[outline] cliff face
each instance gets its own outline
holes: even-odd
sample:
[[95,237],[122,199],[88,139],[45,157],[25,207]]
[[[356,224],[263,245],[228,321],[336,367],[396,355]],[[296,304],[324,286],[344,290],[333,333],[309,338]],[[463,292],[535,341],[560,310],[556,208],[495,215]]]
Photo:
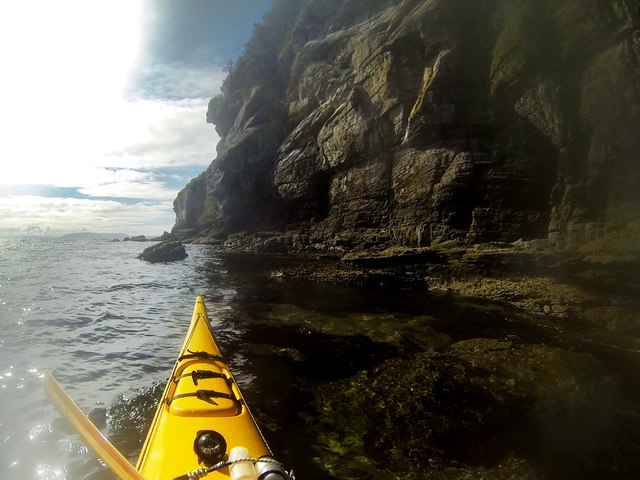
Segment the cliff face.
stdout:
[[635,236],[640,230],[640,23],[635,0],[487,0],[472,2],[457,0],[307,0],[277,1],[225,82],[222,96],[212,99],[206,116],[221,135],[217,156],[204,175],[182,190],[175,203],[177,228],[196,228],[202,235],[223,236],[239,231],[306,229],[323,238],[370,232],[404,245],[429,245],[453,238],[472,242],[543,238],[558,246],[577,246],[608,235]]

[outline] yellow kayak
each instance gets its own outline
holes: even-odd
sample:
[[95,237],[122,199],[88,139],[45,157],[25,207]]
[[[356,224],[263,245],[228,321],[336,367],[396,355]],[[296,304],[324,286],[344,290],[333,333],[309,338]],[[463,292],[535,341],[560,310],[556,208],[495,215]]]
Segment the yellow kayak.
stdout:
[[271,452],[253,418],[228,367],[221,358],[207,314],[203,299],[198,296],[189,328],[140,454],[136,468],[146,480],[166,480],[196,478],[243,480],[287,480],[291,478],[273,458]]

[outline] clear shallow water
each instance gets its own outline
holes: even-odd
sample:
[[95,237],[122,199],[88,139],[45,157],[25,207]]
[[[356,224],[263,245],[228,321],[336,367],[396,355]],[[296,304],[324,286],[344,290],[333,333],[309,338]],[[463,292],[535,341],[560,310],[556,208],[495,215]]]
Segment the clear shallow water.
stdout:
[[[599,478],[609,459],[596,456],[621,451],[616,465],[636,464],[637,407],[640,390],[638,354],[599,345],[523,318],[517,312],[459,298],[426,294],[420,291],[377,289],[284,280],[279,271],[297,260],[274,256],[252,256],[217,253],[207,246],[187,245],[189,257],[183,262],[152,265],[134,258],[147,244],[73,240],[0,240],[0,479],[113,479],[108,470],[87,450],[46,399],[41,384],[44,369],[52,371],[74,399],[131,461],[135,461],[159,392],[170,371],[187,327],[196,296],[203,294],[222,349],[272,448],[287,465],[295,468],[300,479],[333,479],[322,466],[340,457],[341,445],[323,444],[333,431],[349,431],[351,421],[357,424],[360,412],[321,419],[314,396],[362,371],[372,369],[388,358],[410,358],[418,352],[437,349],[456,341],[481,337],[508,340],[527,345],[550,345],[579,359],[583,352],[599,360],[598,375],[618,394],[593,400],[599,404],[581,406],[591,410],[601,408],[616,421],[588,426],[583,431],[598,435],[568,462],[590,455],[589,449],[603,441],[620,443],[592,454],[598,468],[583,467],[581,478]],[[553,427],[531,443],[546,444],[555,434]],[[372,478],[357,465],[356,472],[343,478]],[[552,459],[551,471],[568,459]],[[551,473],[539,478],[573,478]],[[373,465],[376,453],[372,450],[368,461]],[[579,438],[584,432],[573,430],[571,435]],[[615,478],[634,478],[618,472]]]

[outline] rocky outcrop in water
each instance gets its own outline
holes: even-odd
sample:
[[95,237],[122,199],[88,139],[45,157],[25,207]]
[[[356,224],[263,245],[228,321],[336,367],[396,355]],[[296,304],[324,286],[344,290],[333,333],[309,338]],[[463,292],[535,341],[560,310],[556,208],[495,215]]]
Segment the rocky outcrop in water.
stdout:
[[205,173],[184,189],[175,201],[176,229],[193,228],[200,236],[221,237],[241,231],[308,229],[326,241],[345,235],[356,237],[375,234],[396,244],[423,246],[454,239],[472,242],[542,238],[559,247],[579,246],[595,240],[634,250],[640,229],[640,120],[640,18],[633,0],[540,2],[532,0],[489,0],[469,3],[458,0],[318,0],[302,2],[277,1],[225,81],[222,95],[211,100],[207,117],[221,136],[217,157]]
[[151,263],[170,262],[182,260],[188,256],[184,246],[180,241],[164,241],[144,249],[142,253],[137,258]]

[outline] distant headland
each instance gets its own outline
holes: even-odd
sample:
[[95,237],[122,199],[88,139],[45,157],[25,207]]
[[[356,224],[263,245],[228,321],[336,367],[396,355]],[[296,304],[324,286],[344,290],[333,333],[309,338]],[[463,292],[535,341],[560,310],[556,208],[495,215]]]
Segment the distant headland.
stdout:
[[66,234],[61,236],[61,238],[66,239],[104,239],[108,240],[115,239],[120,239],[129,238],[128,234],[120,233],[110,233],[90,232],[86,232],[82,231],[84,232],[79,232]]

